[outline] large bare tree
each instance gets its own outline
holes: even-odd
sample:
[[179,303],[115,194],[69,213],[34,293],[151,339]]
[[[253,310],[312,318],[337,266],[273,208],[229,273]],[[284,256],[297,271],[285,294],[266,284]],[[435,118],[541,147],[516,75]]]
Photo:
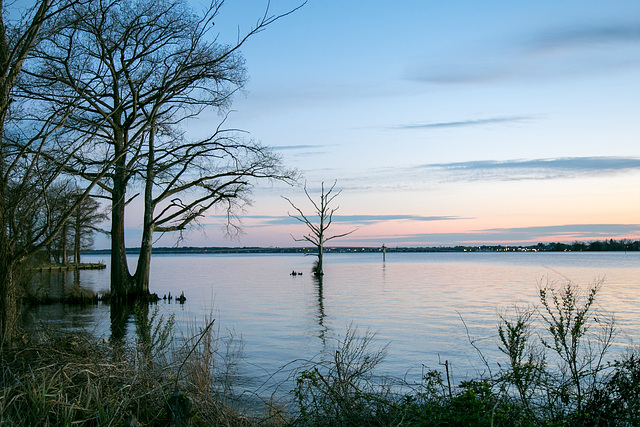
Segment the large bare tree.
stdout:
[[[206,109],[223,112],[229,108],[233,94],[243,87],[246,80],[244,62],[239,49],[248,39],[288,13],[272,16],[266,11],[252,28],[230,45],[219,44],[211,31],[224,1],[214,0],[203,13],[195,13],[184,0],[137,1],[133,0],[95,0],[72,8],[66,17],[71,24],[37,48],[38,64],[28,69],[30,78],[24,89],[26,95],[50,105],[74,105],[74,111],[65,128],[68,139],[91,140],[91,145],[74,153],[74,167],[66,167],[65,172],[93,181],[105,165],[105,159],[116,158],[115,164],[98,184],[104,196],[111,201],[111,289],[113,297],[121,299],[148,294],[149,266],[154,232],[182,231],[215,205],[222,204],[231,209],[244,199],[256,178],[290,179],[294,173],[283,168],[278,157],[268,148],[241,138],[239,132],[215,126],[206,137],[193,139],[183,131],[183,125]],[[140,195],[144,202],[143,231],[139,261],[135,273],[131,274],[126,261],[125,238],[125,210],[128,203]]]
[[331,206],[335,198],[340,195],[341,191],[333,192],[338,181],[334,181],[333,185],[327,190],[325,190],[324,182],[321,183],[321,190],[318,202],[309,193],[305,182],[304,190],[306,197],[311,203],[314,209],[314,214],[318,217],[317,222],[311,217],[304,214],[302,210],[292,202],[289,198],[282,196],[298,213],[297,215],[289,213],[289,216],[299,221],[308,227],[309,233],[301,238],[294,238],[295,241],[306,241],[314,245],[317,250],[317,260],[313,268],[313,273],[318,276],[323,275],[323,255],[325,243],[331,240],[349,235],[358,229],[353,229],[347,232],[333,235],[327,235],[327,231],[333,222],[333,215],[340,208]]

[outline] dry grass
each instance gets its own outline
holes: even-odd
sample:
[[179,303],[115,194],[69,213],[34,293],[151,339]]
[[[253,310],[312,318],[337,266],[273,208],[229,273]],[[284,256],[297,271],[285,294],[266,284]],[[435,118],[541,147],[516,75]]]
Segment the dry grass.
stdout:
[[[142,340],[132,345],[114,344],[98,339],[88,333],[52,331],[45,329],[24,336],[22,341],[11,348],[0,348],[0,425],[57,426],[106,426],[139,425],[151,426],[169,425],[168,399],[177,390],[180,397],[189,399],[191,425],[247,426],[260,425],[282,425],[284,421],[276,413],[259,419],[246,415],[237,407],[226,403],[223,392],[231,387],[218,379],[216,364],[218,339],[211,325],[184,346],[172,350],[171,338],[163,334],[172,329],[172,324],[160,321],[149,329],[150,340]],[[159,357],[164,352],[165,357]]]

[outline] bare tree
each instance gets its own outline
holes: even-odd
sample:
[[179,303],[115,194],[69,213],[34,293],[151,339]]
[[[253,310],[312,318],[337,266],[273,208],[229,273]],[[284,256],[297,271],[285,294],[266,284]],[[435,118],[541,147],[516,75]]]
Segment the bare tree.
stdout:
[[[192,141],[170,138],[164,141],[150,141],[147,162],[147,173],[145,177],[143,231],[140,254],[135,275],[138,292],[148,293],[150,259],[153,233],[182,232],[195,223],[212,207],[221,207],[226,210],[228,221],[249,202],[248,196],[255,180],[263,178],[293,182],[296,172],[281,167],[280,158],[268,148],[251,141],[245,142],[231,132],[218,129],[213,136],[205,140]],[[150,140],[156,135],[151,132]]]
[[[76,206],[61,230],[47,247],[46,259],[41,259],[40,262],[46,262],[53,261],[57,263],[67,265],[71,254],[73,254],[73,264],[80,264],[80,251],[92,247],[94,241],[93,236],[95,232],[106,233],[96,225],[108,219],[107,213],[100,209],[100,204],[92,197],[85,197],[82,190],[77,187],[74,182],[67,179],[60,179],[48,190],[51,194],[47,196],[48,201],[46,210],[41,207],[30,208],[30,212],[19,216],[32,224],[45,220],[51,223],[57,222],[60,216],[67,215],[71,206]],[[20,228],[24,231],[28,230],[29,224],[23,224]],[[82,198],[81,202],[77,204],[77,198]],[[43,218],[46,214],[49,218]]]
[[[18,295],[14,274],[24,262],[49,245],[62,229],[73,211],[92,190],[97,181],[103,177],[105,170],[96,169],[94,180],[88,182],[74,203],[66,204],[64,208],[54,214],[54,207],[59,206],[61,194],[49,190],[59,182],[65,164],[72,164],[74,153],[81,149],[83,141],[66,141],[58,138],[61,127],[69,117],[73,103],[52,107],[35,122],[16,87],[24,78],[24,69],[31,57],[34,48],[42,42],[43,38],[60,30],[61,16],[77,2],[70,0],[44,0],[33,3],[30,8],[22,4],[21,10],[7,11],[0,1],[0,308],[0,345],[9,342],[17,333]],[[105,166],[109,168],[112,158],[105,161]]]
[[13,200],[9,200],[11,187],[10,174],[18,153],[12,152],[7,145],[5,134],[8,122],[13,88],[31,47],[36,43],[40,30],[52,6],[51,2],[43,1],[37,10],[32,10],[24,17],[22,22],[10,22],[7,18],[7,13],[0,2],[0,182],[0,307],[0,331],[1,336],[0,344],[7,342],[15,335],[17,327],[16,323],[18,310],[17,303],[17,293],[13,275],[18,258],[12,244],[9,230],[10,222],[9,215],[11,211]]
[[98,224],[109,219],[108,214],[102,210],[98,201],[92,197],[88,197],[78,206],[69,219],[69,224],[70,234],[73,239],[73,263],[77,265],[80,264],[81,251],[93,247],[95,233],[106,233],[103,229],[99,228]]
[[[183,231],[213,205],[223,204],[232,209],[245,197],[255,178],[289,179],[294,175],[282,167],[279,158],[266,148],[251,141],[244,142],[234,130],[214,129],[208,137],[189,141],[180,126],[207,108],[223,112],[229,108],[233,94],[243,87],[247,77],[239,49],[248,39],[288,13],[272,16],[266,11],[253,28],[231,45],[220,45],[210,31],[224,1],[216,0],[201,14],[193,13],[185,0],[164,0],[149,2],[126,0],[96,0],[74,8],[66,18],[75,24],[57,33],[38,49],[39,65],[28,70],[31,79],[24,92],[35,99],[55,105],[74,103],[74,113],[66,123],[67,137],[92,141],[92,147],[75,152],[73,167],[66,167],[65,171],[92,181],[104,166],[105,158],[117,157],[114,166],[99,184],[104,196],[111,201],[111,296],[122,298],[147,294],[153,232]],[[126,259],[124,232],[125,207],[141,193],[144,199],[143,232],[140,257],[135,274],[130,274]]]
[[295,205],[289,198],[282,196],[298,213],[297,215],[287,214],[291,217],[305,224],[309,228],[309,233],[301,238],[294,238],[295,241],[305,241],[309,242],[315,246],[317,250],[317,260],[313,268],[314,275],[323,275],[323,256],[324,246],[327,241],[346,236],[356,231],[356,229],[343,233],[328,236],[326,233],[333,221],[333,216],[339,207],[331,207],[332,202],[341,192],[341,190],[334,193],[334,189],[338,181],[334,181],[333,185],[326,192],[322,181],[319,201],[316,202],[311,196],[308,191],[305,182],[304,191],[307,198],[313,206],[318,219],[317,223],[304,214],[302,210]]
[[[56,222],[60,216],[66,215],[71,206],[75,204],[76,197],[81,196],[82,192],[77,189],[70,181],[63,179],[58,179],[54,184],[49,187],[47,197],[48,201],[46,210],[42,210],[42,206],[31,207],[30,212],[22,217],[28,217],[32,222],[40,216],[48,216],[44,220],[50,223]],[[71,235],[71,229],[69,225],[69,221],[65,221],[61,230],[47,247],[47,258],[42,262],[49,262],[53,261],[60,264],[68,264],[68,252],[72,238]]]

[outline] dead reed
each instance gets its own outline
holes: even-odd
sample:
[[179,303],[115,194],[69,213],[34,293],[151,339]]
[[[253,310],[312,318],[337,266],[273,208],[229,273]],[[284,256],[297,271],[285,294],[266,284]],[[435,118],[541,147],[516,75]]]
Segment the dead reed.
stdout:
[[218,425],[230,426],[282,425],[281,417],[250,417],[236,405],[229,404],[223,393],[232,387],[220,379],[219,371],[230,372],[230,368],[224,368],[225,360],[218,360],[220,340],[211,322],[183,345],[175,344],[172,319],[165,321],[154,312],[149,316],[146,327],[135,323],[141,338],[134,343],[114,343],[100,339],[86,332],[66,332],[45,327],[24,335],[21,341],[12,346],[0,348],[0,426],[18,425],[39,426],[84,426],[185,425],[176,420],[173,407],[169,403],[174,396],[183,404],[187,425],[202,426]]

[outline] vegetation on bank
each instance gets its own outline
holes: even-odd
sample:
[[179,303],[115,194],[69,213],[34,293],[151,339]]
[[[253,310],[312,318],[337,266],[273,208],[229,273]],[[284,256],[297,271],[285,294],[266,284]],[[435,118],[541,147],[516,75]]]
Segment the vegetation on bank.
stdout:
[[426,369],[420,384],[405,384],[398,393],[398,382],[376,376],[374,368],[384,355],[384,349],[370,352],[371,335],[358,336],[348,334],[328,361],[305,368],[296,378],[295,396],[300,415],[293,421],[293,425],[379,425],[438,426],[447,425],[486,426],[640,426],[640,353],[632,350],[615,360],[610,353],[615,335],[614,317],[595,307],[595,300],[600,284],[596,284],[584,292],[569,282],[563,285],[551,283],[539,288],[540,308],[516,308],[513,314],[500,313],[497,331],[499,348],[505,358],[490,361],[477,349],[486,369],[478,378],[452,385],[446,364],[444,372]]
[[145,305],[138,305],[134,313],[137,339],[134,343],[100,340],[88,334],[40,329],[1,349],[0,425],[184,425],[206,425],[251,426],[255,425],[328,426],[394,425],[415,426],[455,425],[476,426],[640,426],[640,354],[636,349],[615,357],[611,353],[616,331],[613,316],[598,308],[595,303],[600,283],[583,290],[570,283],[549,283],[539,288],[539,308],[516,308],[498,313],[497,342],[504,358],[489,361],[479,352],[486,370],[475,379],[454,384],[447,369],[424,369],[422,381],[414,384],[377,374],[378,365],[384,358],[386,348],[374,348],[374,334],[350,328],[334,349],[318,360],[303,363],[291,374],[291,399],[288,403],[265,399],[259,413],[237,400],[232,381],[240,350],[233,339],[221,337],[212,320],[203,328],[192,327],[188,339],[177,340],[172,318],[164,319]]

